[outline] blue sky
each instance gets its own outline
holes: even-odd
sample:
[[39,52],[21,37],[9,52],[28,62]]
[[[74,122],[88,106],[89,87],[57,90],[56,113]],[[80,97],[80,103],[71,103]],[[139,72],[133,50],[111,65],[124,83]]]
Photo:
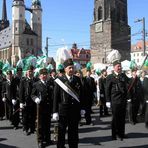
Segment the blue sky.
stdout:
[[[47,37],[51,38],[48,40],[49,44],[49,56],[55,56],[56,50],[60,47],[64,47],[62,46],[67,45],[69,49],[75,41],[76,44],[77,42],[78,48],[83,48],[81,47],[88,49],[90,48],[90,24],[91,24],[93,20],[93,16],[94,0],[41,0],[43,11],[42,17],[43,21],[43,40],[42,49],[44,49],[46,44],[46,37]],[[141,32],[142,28],[142,22],[136,23],[133,22],[138,18],[139,19],[145,17],[146,21],[146,29],[148,32],[148,14],[147,12],[148,0],[128,0],[128,20],[129,24],[131,27],[131,33],[132,35],[138,32]],[[7,2],[7,14],[11,24],[11,12],[12,0],[6,0]],[[142,34],[138,34],[140,35],[132,36],[132,43],[136,42],[142,38]],[[31,5],[31,0],[25,0],[25,2],[26,6],[30,7]],[[2,0],[0,0],[0,17],[1,19],[2,5]],[[29,22],[29,12],[27,12],[26,15]]]

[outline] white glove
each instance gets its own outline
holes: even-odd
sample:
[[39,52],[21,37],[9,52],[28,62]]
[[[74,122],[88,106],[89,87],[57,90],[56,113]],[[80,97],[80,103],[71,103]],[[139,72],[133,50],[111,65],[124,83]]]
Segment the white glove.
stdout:
[[35,101],[36,104],[40,104],[41,100],[38,98],[36,98]]
[[59,119],[59,114],[57,113],[53,113],[53,118],[52,116],[53,120],[58,121]]
[[85,110],[81,110],[80,112],[81,116],[84,116],[86,112]]
[[6,102],[6,98],[2,98],[2,101],[5,102]]
[[131,99],[126,100],[129,102],[131,102]]
[[15,105],[16,105],[17,101],[14,99],[12,99],[12,104]]
[[145,102],[148,103],[148,100]]
[[23,109],[24,108],[24,104],[22,103],[20,103],[20,109]]
[[111,108],[111,103],[110,102],[106,102],[106,106],[109,108]]

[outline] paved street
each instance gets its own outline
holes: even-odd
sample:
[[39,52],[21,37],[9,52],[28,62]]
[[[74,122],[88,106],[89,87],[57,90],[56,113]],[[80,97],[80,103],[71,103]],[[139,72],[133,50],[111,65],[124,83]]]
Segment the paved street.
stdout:
[[[111,136],[110,123],[111,117],[105,117],[99,118],[98,108],[94,107],[93,110],[96,113],[92,114],[94,125],[95,126],[90,125],[86,125],[80,126],[79,131],[80,140],[79,144],[79,148],[129,148],[148,148],[148,129],[146,129],[144,123],[140,121],[141,122],[135,125],[132,125],[128,123],[126,125],[126,133],[128,137],[128,139],[124,139],[123,141],[117,140],[113,141],[111,140]],[[0,121],[0,148],[37,148],[36,139],[36,135],[34,134],[29,136],[25,136],[23,133],[21,128],[17,130],[12,129],[12,127],[10,126],[8,121]],[[46,147],[48,148],[57,148],[55,147],[57,146],[53,145],[51,146]]]

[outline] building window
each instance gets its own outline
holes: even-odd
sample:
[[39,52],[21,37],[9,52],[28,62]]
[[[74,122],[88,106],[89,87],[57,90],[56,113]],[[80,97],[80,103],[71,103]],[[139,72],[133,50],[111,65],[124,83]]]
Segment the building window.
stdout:
[[98,10],[98,20],[101,20],[102,18],[102,7],[99,7]]
[[26,44],[29,45],[29,39],[27,37],[26,42]]
[[145,54],[141,53],[141,57],[142,56]]
[[137,53],[137,56],[139,56],[139,53]]
[[31,46],[33,46],[33,39],[31,39]]

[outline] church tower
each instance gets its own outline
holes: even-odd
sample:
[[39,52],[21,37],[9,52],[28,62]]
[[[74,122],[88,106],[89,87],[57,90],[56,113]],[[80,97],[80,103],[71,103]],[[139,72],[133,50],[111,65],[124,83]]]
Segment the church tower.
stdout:
[[18,61],[18,59],[21,59],[21,53],[24,51],[20,51],[23,49],[24,44],[23,39],[24,41],[23,35],[22,35],[25,29],[25,9],[24,0],[13,0],[12,9],[12,55],[11,57],[12,65]]
[[121,53],[122,59],[120,60],[130,59],[130,28],[128,24],[127,5],[127,0],[94,0],[94,17],[93,22],[90,26],[90,34],[91,54],[91,59],[92,63],[106,63],[106,57],[111,50],[113,49],[117,49]]
[[2,14],[2,19],[0,21],[0,31],[8,27],[9,27],[9,21],[7,19],[7,15],[6,4],[6,0],[3,0]]
[[37,35],[37,42],[36,47],[37,45],[36,49],[38,53],[36,54],[40,54],[42,47],[42,11],[41,4],[40,0],[32,0],[32,4],[31,11],[32,9],[31,18],[31,28]]

